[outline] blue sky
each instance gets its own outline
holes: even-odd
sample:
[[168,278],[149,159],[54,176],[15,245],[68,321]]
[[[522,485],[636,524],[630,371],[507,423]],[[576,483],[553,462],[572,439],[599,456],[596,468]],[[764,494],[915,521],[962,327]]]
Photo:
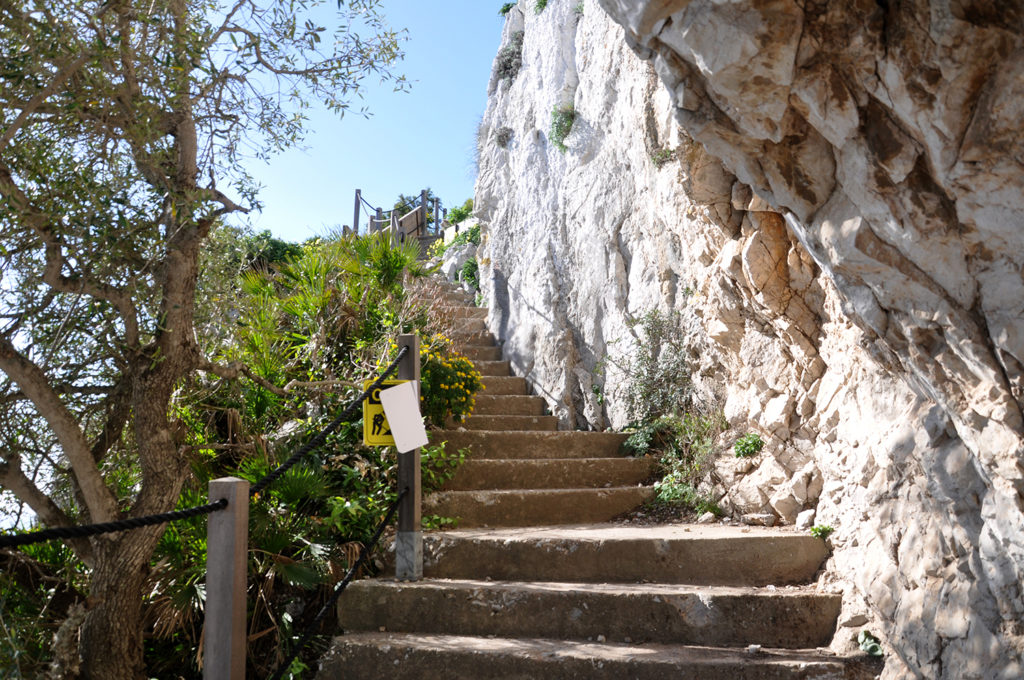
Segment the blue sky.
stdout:
[[305,149],[294,149],[272,158],[269,164],[254,160],[248,169],[264,187],[259,195],[264,204],[263,213],[250,216],[249,225],[258,230],[268,229],[278,237],[297,242],[325,231],[328,227],[352,223],[354,189],[359,188],[371,204],[389,209],[399,193],[412,194],[429,185],[449,209],[473,196],[475,135],[486,104],[486,90],[505,19],[497,14],[502,3],[489,0],[384,0],[382,9],[393,27],[408,29],[404,60],[395,69],[412,83],[410,93],[393,93],[393,86],[367,79],[362,102],[374,113],[368,120],[353,112],[342,118],[315,108],[311,110]]

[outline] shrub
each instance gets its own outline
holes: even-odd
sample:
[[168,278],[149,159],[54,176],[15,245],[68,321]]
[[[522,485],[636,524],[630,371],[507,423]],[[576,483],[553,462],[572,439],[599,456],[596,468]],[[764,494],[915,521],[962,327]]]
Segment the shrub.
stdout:
[[468,359],[452,350],[450,340],[443,336],[432,336],[421,348],[421,403],[423,414],[433,426],[442,427],[449,414],[458,422],[471,413],[475,404],[475,395],[482,387],[481,377]]
[[740,437],[734,444],[735,457],[751,457],[756,455],[764,448],[764,442],[760,436],[756,433],[747,433]]
[[575,118],[575,110],[573,104],[567,104],[553,109],[549,134],[549,138],[552,142],[560,151],[565,152],[568,148],[564,143],[565,138],[568,136],[573,126]]
[[495,65],[496,73],[499,79],[513,80],[518,73],[522,65],[522,56],[524,33],[523,31],[516,31],[511,36],[507,45],[500,50],[497,56]]
[[513,130],[508,127],[501,127],[495,133],[495,140],[500,148],[507,148],[513,134]]
[[656,167],[660,168],[665,164],[675,159],[675,150],[669,147],[663,147],[652,154],[651,158]]
[[574,12],[578,15],[584,15],[584,7],[585,3],[581,0],[580,0],[574,8]]
[[474,290],[479,290],[479,266],[477,261],[474,257],[465,262],[461,270],[460,275],[461,280],[470,284]]
[[885,655],[880,643],[880,640],[869,631],[865,629],[860,632],[857,639],[860,649],[870,656],[879,657]]
[[700,414],[686,413],[680,416],[665,415],[637,426],[622,446],[633,455],[657,455],[663,478],[655,484],[655,505],[689,508],[701,513],[709,511],[721,514],[713,500],[701,494],[697,489],[707,472],[707,466],[714,449],[715,438],[722,431],[723,419],[720,414]]
[[499,10],[499,14],[504,17],[515,7],[516,3],[514,2],[505,2]]
[[810,529],[811,536],[825,541],[834,531],[834,528],[829,525],[816,525]]
[[462,206],[456,206],[449,211],[447,218],[450,224],[458,224],[471,216],[473,211],[473,199],[469,197]]
[[673,316],[651,310],[630,321],[628,326],[634,331],[635,343],[633,354],[624,360],[625,374],[632,376],[621,395],[630,421],[636,423],[648,422],[666,414],[689,412],[694,405],[693,388],[689,366],[689,351],[682,339]]
[[546,8],[547,4],[547,0],[536,0],[535,5],[535,13],[539,14]]

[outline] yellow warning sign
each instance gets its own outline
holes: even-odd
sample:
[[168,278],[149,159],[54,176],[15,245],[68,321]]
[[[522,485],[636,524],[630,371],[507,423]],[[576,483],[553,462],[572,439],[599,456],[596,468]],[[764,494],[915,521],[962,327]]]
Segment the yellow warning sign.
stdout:
[[[363,403],[364,437],[364,444],[368,446],[394,446],[395,442],[390,429],[379,394],[382,389],[408,382],[408,380],[394,379],[389,379],[384,381],[367,396]],[[365,392],[375,381],[366,379],[363,386]]]

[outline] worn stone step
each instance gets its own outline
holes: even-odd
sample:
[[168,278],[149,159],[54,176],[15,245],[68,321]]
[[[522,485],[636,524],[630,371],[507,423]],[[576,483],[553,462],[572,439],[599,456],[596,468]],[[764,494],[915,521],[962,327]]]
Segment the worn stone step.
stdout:
[[339,626],[345,631],[376,631],[383,627],[392,632],[401,632],[573,640],[596,640],[600,636],[609,643],[657,643],[732,646],[758,644],[767,647],[798,649],[829,645],[841,607],[841,595],[817,592],[809,587],[768,589],[688,586],[672,584],[632,584],[533,582],[525,583],[476,580],[426,580],[405,583],[389,579],[368,579],[351,583],[339,605]]
[[558,420],[557,416],[543,415],[481,415],[474,414],[454,426],[469,430],[504,431],[556,431],[558,426]]
[[453,305],[449,310],[453,317],[459,319],[486,319],[488,312],[488,308],[459,305]]
[[479,393],[475,396],[475,407],[473,411],[473,415],[545,415],[546,403],[542,397],[530,395],[499,395]]
[[637,485],[650,478],[657,464],[651,457],[637,458],[552,459],[540,460],[483,460],[467,459],[458,469],[453,479],[446,484],[444,489],[449,491],[495,489],[599,488]]
[[497,361],[501,360],[501,349],[495,344],[489,345],[463,345],[458,348],[459,352],[472,361]]
[[472,318],[462,318],[458,319],[454,322],[453,333],[477,333],[487,331],[486,322],[485,318],[470,317]]
[[665,680],[669,678],[711,680],[854,680],[856,667],[866,662],[838,657],[817,650],[763,649],[752,655],[748,650],[663,644],[637,645],[537,638],[490,638],[448,635],[372,632],[350,634],[335,638],[317,676],[317,680],[450,680],[455,679],[498,680]]
[[528,392],[528,386],[525,378],[514,376],[482,376],[481,381],[485,389],[487,394],[498,395],[526,395]]
[[490,331],[484,330],[480,330],[464,331],[456,329],[449,336],[457,346],[483,345],[487,346],[496,344],[496,338]]
[[469,447],[473,459],[517,459],[622,457],[621,446],[628,435],[622,433],[565,431],[561,432],[494,432],[463,430],[442,430],[429,433],[434,444],[445,440],[450,451]]
[[492,361],[472,360],[474,367],[481,375],[485,376],[506,377],[511,376],[511,369],[509,361]]
[[676,525],[643,527],[616,525],[595,525],[578,527],[554,527],[459,530],[424,534],[425,575],[433,578],[599,582],[643,582],[730,586],[785,586],[811,582],[829,554],[825,542],[808,534],[753,527],[706,525]]
[[606,522],[649,501],[653,495],[653,487],[630,486],[594,489],[578,488],[554,489],[442,491],[431,494],[423,500],[423,513],[455,518],[462,529],[485,526],[498,527],[533,526]]

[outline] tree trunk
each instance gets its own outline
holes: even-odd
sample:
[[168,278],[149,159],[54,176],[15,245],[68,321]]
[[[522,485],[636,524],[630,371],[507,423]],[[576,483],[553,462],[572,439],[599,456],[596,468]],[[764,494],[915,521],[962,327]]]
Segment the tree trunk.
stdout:
[[163,527],[151,527],[94,538],[95,565],[92,573],[88,613],[81,629],[82,680],[142,680],[146,678],[143,654],[143,602],[150,557]]

